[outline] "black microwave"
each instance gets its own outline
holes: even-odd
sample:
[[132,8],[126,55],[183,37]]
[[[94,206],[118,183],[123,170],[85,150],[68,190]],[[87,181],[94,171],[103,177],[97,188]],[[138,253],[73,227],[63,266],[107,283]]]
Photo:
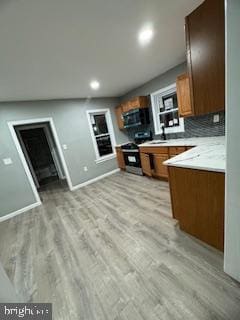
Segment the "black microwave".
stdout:
[[148,124],[150,123],[149,116],[149,109],[147,108],[141,108],[137,109],[134,109],[129,111],[125,113],[123,113],[123,116],[124,128],[136,127],[137,126]]

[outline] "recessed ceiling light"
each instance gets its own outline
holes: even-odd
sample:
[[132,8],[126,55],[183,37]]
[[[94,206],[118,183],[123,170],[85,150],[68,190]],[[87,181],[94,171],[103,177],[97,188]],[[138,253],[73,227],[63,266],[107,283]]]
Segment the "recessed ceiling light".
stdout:
[[149,43],[152,39],[154,34],[153,29],[151,26],[146,26],[148,27],[144,27],[139,33],[138,38],[139,42],[141,45],[145,45]]
[[96,80],[92,81],[91,80],[90,87],[94,90],[98,90],[100,86],[100,83]]

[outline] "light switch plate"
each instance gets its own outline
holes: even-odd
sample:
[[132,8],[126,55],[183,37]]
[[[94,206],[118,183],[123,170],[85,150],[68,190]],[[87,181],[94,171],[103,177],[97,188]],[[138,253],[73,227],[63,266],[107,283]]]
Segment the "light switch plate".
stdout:
[[86,166],[84,166],[84,171],[87,172],[88,171],[88,167]]
[[220,121],[219,114],[215,114],[213,117],[213,121],[214,123],[218,123]]
[[5,165],[9,165],[13,163],[11,158],[5,158],[4,157],[3,162]]

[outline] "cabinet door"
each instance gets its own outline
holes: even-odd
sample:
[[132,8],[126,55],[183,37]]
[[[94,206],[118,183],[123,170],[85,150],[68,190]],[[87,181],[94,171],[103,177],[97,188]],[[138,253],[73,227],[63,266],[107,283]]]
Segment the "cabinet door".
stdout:
[[119,168],[124,170],[125,168],[125,163],[123,153],[121,149],[122,148],[116,148],[116,152],[118,164]]
[[153,155],[154,165],[154,172],[156,175],[157,176],[163,178],[168,178],[168,171],[167,166],[166,166],[162,163],[167,160],[169,158],[168,155],[169,154],[155,154]]
[[131,108],[130,103],[129,102],[126,102],[122,103],[122,111],[124,112],[128,112]]
[[224,8],[224,0],[205,0],[202,4],[189,15],[186,18],[186,32],[187,52],[188,72],[190,79],[191,98],[195,115],[199,115],[222,110],[225,108],[225,43]]
[[152,176],[152,172],[151,168],[150,159],[149,155],[144,153],[140,153],[141,164],[142,168],[144,174],[148,176]]
[[190,89],[189,78],[187,74],[180,75],[182,76],[177,77],[177,84],[176,82],[177,88],[177,95],[179,112],[180,116],[189,116],[193,114],[193,112],[191,104],[190,93]]
[[132,99],[131,99],[129,103],[130,103],[131,109],[141,108],[145,108],[148,107],[149,103],[148,105],[148,98],[145,96],[138,96],[140,97],[136,97]]
[[120,130],[124,129],[124,126],[122,114],[122,105],[120,105],[116,107],[115,110],[117,120],[118,126]]
[[223,251],[224,245],[224,207],[225,177],[224,173],[187,169],[181,168],[169,167],[169,178],[173,212],[173,217],[179,221],[180,228],[184,231],[213,246]]

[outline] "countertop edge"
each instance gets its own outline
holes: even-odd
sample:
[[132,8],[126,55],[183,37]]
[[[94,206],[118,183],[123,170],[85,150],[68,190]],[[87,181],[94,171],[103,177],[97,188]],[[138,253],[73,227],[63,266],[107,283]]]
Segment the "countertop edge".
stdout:
[[223,173],[225,174],[225,169],[219,168],[213,168],[201,166],[196,166],[192,165],[194,166],[184,164],[174,163],[168,164],[164,162],[163,164],[169,167],[181,168],[193,170],[206,171],[212,172]]

